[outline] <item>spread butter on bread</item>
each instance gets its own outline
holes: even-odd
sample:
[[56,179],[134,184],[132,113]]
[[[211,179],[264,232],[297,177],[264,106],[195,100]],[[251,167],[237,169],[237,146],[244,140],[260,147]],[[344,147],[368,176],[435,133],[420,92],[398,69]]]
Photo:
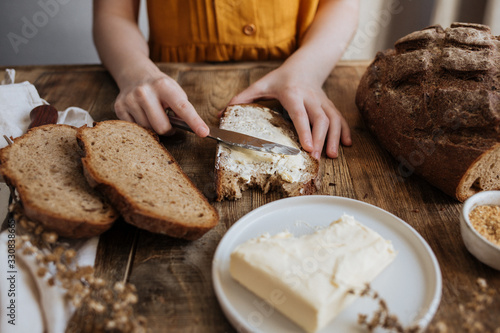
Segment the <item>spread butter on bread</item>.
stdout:
[[13,144],[0,150],[0,172],[8,184],[14,187],[17,191],[26,216],[30,219],[40,223],[48,230],[54,231],[61,236],[73,238],[83,238],[97,235],[109,229],[119,214],[95,190],[90,187],[82,173],[81,153],[76,140],[77,129],[67,125],[46,125],[31,129],[24,135],[14,140]]
[[[260,188],[265,193],[271,190],[277,190],[286,196],[308,195],[316,192],[319,181],[319,162],[308,153],[302,149],[298,155],[285,155],[261,152],[229,145],[220,142],[217,147],[216,166],[216,188],[218,201],[226,199],[232,200],[242,198],[242,192],[249,188]],[[300,148],[298,138],[292,123],[284,119],[281,114],[258,104],[229,105],[224,111],[220,121],[220,128],[237,132],[293,147]]]
[[219,217],[217,212],[191,181],[153,132],[134,123],[118,120],[98,122],[93,128],[87,127],[80,128],[77,137],[85,155],[82,159],[85,175],[91,185],[104,193],[128,223],[149,231],[168,235],[174,237],[192,240],[199,238],[217,224]]

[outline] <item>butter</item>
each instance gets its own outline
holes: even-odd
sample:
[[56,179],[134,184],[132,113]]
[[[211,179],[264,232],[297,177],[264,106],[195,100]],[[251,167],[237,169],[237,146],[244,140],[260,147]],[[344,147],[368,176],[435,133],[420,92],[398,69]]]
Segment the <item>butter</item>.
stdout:
[[230,260],[230,273],[233,278],[255,294],[265,300],[272,306],[308,332],[315,332],[326,326],[349,304],[357,297],[347,291],[352,290],[361,290],[389,265],[394,260],[396,253],[390,241],[385,240],[377,233],[358,222],[351,216],[343,215],[340,219],[332,223],[328,227],[298,238],[286,231],[273,236],[266,234],[248,241],[240,245],[232,252]]
[[[232,162],[228,164],[228,169],[236,173],[245,181],[250,182],[257,170],[260,174],[279,175],[282,180],[291,183],[300,181],[302,177],[306,178],[310,175],[305,174],[306,162],[305,152],[303,151],[297,155],[286,155],[267,153],[221,144],[221,149],[219,153],[224,152]],[[263,112],[259,112],[256,108],[255,113],[249,112],[242,112],[238,113],[237,121],[228,122],[220,125],[222,129],[226,129],[245,134],[292,147],[300,148],[294,140],[285,134],[277,127],[270,125],[269,121],[273,115]],[[235,110],[239,107],[235,105]]]

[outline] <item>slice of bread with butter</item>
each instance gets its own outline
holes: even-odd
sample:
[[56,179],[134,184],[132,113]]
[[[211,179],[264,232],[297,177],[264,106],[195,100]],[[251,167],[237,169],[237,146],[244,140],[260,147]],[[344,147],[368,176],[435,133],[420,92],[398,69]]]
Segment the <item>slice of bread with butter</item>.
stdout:
[[[242,198],[242,192],[249,188],[260,188],[265,193],[271,190],[279,190],[286,196],[295,196],[312,194],[316,192],[319,181],[319,162],[303,149],[298,155],[285,155],[260,152],[219,143],[217,148],[216,167],[216,188],[218,201],[226,199],[232,200]],[[229,105],[224,111],[220,121],[220,128],[245,134],[296,148],[301,148],[293,124],[283,118],[281,114],[258,104]]]

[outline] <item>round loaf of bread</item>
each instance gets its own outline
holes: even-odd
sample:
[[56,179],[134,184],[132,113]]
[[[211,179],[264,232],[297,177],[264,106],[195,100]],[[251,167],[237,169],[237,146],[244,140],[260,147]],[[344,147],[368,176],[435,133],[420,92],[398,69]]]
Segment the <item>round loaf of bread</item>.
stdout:
[[461,201],[480,191],[500,189],[500,75],[500,39],[491,34],[489,27],[477,24],[455,23],[445,30],[440,26],[433,26],[412,33],[398,40],[394,48],[378,54],[363,76],[357,90],[356,103],[368,127],[382,145],[398,160],[400,176],[407,177],[415,172],[438,188]]

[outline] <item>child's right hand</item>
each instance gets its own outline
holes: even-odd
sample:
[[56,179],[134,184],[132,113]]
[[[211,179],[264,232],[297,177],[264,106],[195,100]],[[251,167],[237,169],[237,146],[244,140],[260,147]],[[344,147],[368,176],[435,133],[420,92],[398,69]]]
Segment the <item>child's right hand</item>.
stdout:
[[152,128],[157,134],[167,134],[172,131],[172,127],[165,112],[165,108],[170,108],[191,127],[196,134],[203,137],[209,134],[209,130],[207,126],[189,101],[186,94],[176,81],[171,78],[167,75],[158,70],[157,73],[144,75],[133,81],[130,81],[120,87],[120,92],[115,102],[114,106],[117,117],[121,119],[137,123],[145,127]]

